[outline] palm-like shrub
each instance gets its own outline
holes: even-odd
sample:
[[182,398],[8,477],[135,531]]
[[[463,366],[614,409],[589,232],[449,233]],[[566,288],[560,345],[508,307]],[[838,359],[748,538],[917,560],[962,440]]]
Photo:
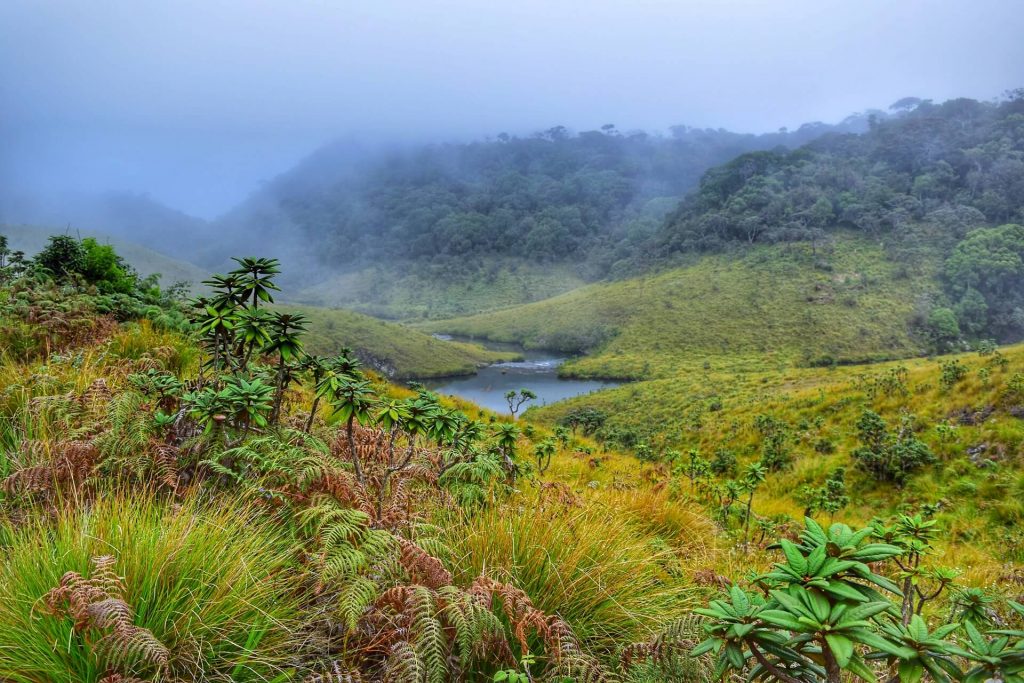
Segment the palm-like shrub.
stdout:
[[[894,539],[900,544],[873,542],[871,528],[856,532],[839,523],[825,530],[809,518],[799,543],[780,542],[785,559],[756,581],[764,596],[732,586],[727,596],[695,611],[708,619],[704,627],[708,637],[691,652],[696,656],[713,652],[717,657],[715,677],[721,680],[731,673],[745,673],[749,679],[794,683],[826,681],[836,683],[850,676],[874,683],[880,670],[870,662],[883,659],[889,682],[918,683],[926,677],[938,683],[964,679],[977,683],[990,679],[1016,683],[1024,682],[1024,631],[996,630],[983,636],[969,620],[961,624],[968,637],[965,649],[950,640],[962,627],[956,622],[931,629],[920,613],[924,600],[914,581],[902,588],[872,569],[888,560],[905,571],[908,554],[922,552],[904,533]],[[908,528],[915,518],[903,518],[900,528]],[[978,664],[965,674],[962,666],[969,661]],[[1024,608],[1012,602],[1010,608],[1024,614]]]

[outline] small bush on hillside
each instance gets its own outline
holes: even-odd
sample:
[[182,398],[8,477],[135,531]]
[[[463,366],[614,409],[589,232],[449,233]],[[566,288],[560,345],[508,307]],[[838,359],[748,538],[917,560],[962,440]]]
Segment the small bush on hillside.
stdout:
[[788,468],[792,462],[792,455],[788,447],[792,434],[789,424],[770,415],[757,415],[754,420],[754,427],[762,438],[762,451],[761,464],[770,471],[775,472]]
[[827,438],[823,437],[816,440],[814,444],[814,449],[817,453],[825,455],[831,454],[836,451],[836,446],[834,442]]
[[710,468],[713,473],[720,476],[733,476],[737,470],[737,458],[736,454],[733,450],[725,448],[720,448],[716,450],[710,464]]
[[856,424],[861,445],[852,454],[858,467],[879,481],[893,482],[901,486],[910,474],[924,466],[935,462],[936,458],[927,445],[915,436],[912,429],[912,417],[904,416],[896,433],[891,433],[886,423],[881,416],[870,410],[865,410]]
[[946,392],[966,377],[968,370],[959,360],[954,358],[948,361],[944,361],[940,363],[941,372],[940,377],[940,385]]

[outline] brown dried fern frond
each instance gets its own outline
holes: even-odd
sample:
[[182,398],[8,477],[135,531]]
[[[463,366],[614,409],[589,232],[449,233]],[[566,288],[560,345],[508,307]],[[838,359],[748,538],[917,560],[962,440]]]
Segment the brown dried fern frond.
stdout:
[[528,639],[531,632],[535,633],[543,642],[549,661],[550,673],[588,683],[603,683],[615,680],[614,674],[601,665],[597,659],[585,652],[569,624],[556,615],[548,615],[536,608],[527,594],[511,584],[500,582],[482,575],[476,579],[468,591],[490,609],[495,609],[494,601],[498,600],[523,653],[529,652]]
[[[93,630],[102,634],[93,646],[106,664],[108,670],[105,680],[125,682],[135,680],[127,675],[133,669],[149,667],[159,671],[169,660],[169,650],[147,629],[134,625],[134,611],[123,597],[125,590],[123,579],[114,572],[115,559],[110,556],[93,557],[91,575],[88,579],[73,571],[66,572],[59,584],[43,597],[43,604],[50,615],[57,617],[71,617],[75,622],[75,631],[81,634]],[[91,642],[83,636],[83,644]]]
[[362,683],[364,679],[358,670],[343,669],[337,661],[331,662],[331,671],[327,673],[317,673],[309,675],[304,679],[303,683]]
[[49,447],[45,443],[34,441],[24,441],[19,452],[13,459],[17,463],[26,463],[22,466],[15,465],[16,469],[1,482],[0,486],[9,495],[27,495],[38,494],[82,485],[93,472],[99,460],[100,452],[92,441],[74,441],[58,442]]
[[443,586],[451,585],[452,579],[452,574],[446,570],[441,561],[431,555],[411,541],[400,538],[398,541],[400,549],[399,561],[403,568],[407,571],[414,582],[435,590]]

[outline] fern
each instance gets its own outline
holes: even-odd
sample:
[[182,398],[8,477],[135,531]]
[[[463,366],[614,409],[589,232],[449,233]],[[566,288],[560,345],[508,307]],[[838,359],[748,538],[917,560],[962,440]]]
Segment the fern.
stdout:
[[140,451],[145,450],[155,431],[155,426],[146,397],[137,392],[128,391],[120,394],[109,402],[107,412],[108,428],[98,441],[105,457],[115,461],[128,461]]
[[[391,630],[391,637],[402,636],[391,645],[391,652],[386,665],[385,680],[409,680],[438,682],[461,679],[463,671],[485,654],[482,645],[501,637],[501,624],[495,615],[472,594],[453,586],[445,586],[435,590],[420,585],[394,586],[384,593],[377,602],[377,607],[385,611],[385,622]],[[414,679],[406,676],[420,676]]]
[[2,489],[10,496],[46,497],[66,489],[77,489],[89,480],[99,460],[99,451],[93,443],[77,441],[49,443],[38,441],[24,441],[17,452],[8,456],[12,472],[2,481]]
[[174,446],[156,440],[156,425],[147,399],[139,392],[129,391],[120,394],[110,400],[107,412],[108,429],[95,440],[103,455],[102,470],[128,476],[138,481],[156,481],[172,489],[177,489],[179,473],[179,450]]
[[[75,629],[85,648],[90,643],[101,660],[106,662],[107,674],[104,680],[127,682],[135,679],[127,675],[139,670],[152,669],[155,676],[168,662],[170,652],[149,630],[134,625],[134,612],[123,598],[125,590],[122,579],[113,571],[114,557],[102,556],[92,559],[92,578],[85,578],[76,572],[68,572],[62,578],[60,584],[45,595],[43,602],[50,614],[57,617],[69,617],[75,620]],[[90,631],[98,631],[103,635],[94,641],[84,635]]]
[[[298,517],[306,533],[314,538],[318,551],[315,555],[320,588],[330,585],[341,585],[353,579],[373,565],[386,564],[398,546],[394,536],[385,530],[373,529],[369,526],[369,516],[363,511],[339,506],[332,498],[321,496],[315,505],[302,511]],[[354,590],[349,596],[355,601],[340,607],[341,614],[353,614],[360,610],[358,600],[362,593]]]
[[470,460],[456,462],[448,466],[438,478],[438,484],[451,495],[460,506],[465,507],[481,506],[489,501],[489,493],[503,478],[504,472],[499,455],[491,452],[475,452]]
[[426,677],[426,669],[423,662],[415,648],[408,641],[401,641],[392,646],[383,680],[387,683],[421,683]]
[[690,615],[669,623],[647,641],[633,643],[625,647],[620,656],[621,668],[630,681],[652,681],[710,683],[714,678],[714,662],[707,657],[692,658],[688,653],[703,638],[700,618]]
[[311,674],[305,678],[303,683],[362,683],[363,679],[361,673],[357,670],[348,670],[342,669],[338,662],[336,661],[331,663],[331,669],[329,673],[315,673]]

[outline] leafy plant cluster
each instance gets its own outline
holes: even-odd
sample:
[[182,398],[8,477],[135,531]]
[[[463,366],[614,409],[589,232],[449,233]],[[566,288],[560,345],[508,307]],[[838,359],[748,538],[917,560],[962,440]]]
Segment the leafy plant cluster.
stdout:
[[[877,525],[857,531],[839,523],[825,529],[809,518],[797,541],[782,540],[778,546],[785,558],[770,571],[753,577],[753,592],[734,584],[725,596],[696,611],[706,618],[704,628],[708,637],[693,649],[692,655],[714,654],[717,680],[736,672],[752,680],[774,680],[788,683],[823,681],[838,683],[851,677],[871,682],[880,680],[916,683],[926,678],[943,682],[964,680],[976,683],[986,680],[1021,681],[1024,670],[1024,627],[1011,628],[1004,622],[994,626],[987,611],[960,612],[957,621],[933,627],[924,615],[924,606],[952,587],[955,573],[943,569],[923,570],[919,559],[931,549],[935,523],[904,515],[892,526]],[[1006,608],[1021,623],[1024,606],[1011,601]],[[961,602],[976,605],[975,593],[962,592]]]
[[92,238],[80,240],[67,235],[52,236],[45,248],[33,258],[28,258],[21,252],[9,252],[6,237],[0,234],[0,329],[10,353],[17,359],[27,360],[108,337],[114,329],[114,323],[147,318],[160,328],[183,330],[188,326],[182,303],[185,285],[177,284],[163,291],[158,285],[158,276],[142,278],[108,245],[102,245]]

